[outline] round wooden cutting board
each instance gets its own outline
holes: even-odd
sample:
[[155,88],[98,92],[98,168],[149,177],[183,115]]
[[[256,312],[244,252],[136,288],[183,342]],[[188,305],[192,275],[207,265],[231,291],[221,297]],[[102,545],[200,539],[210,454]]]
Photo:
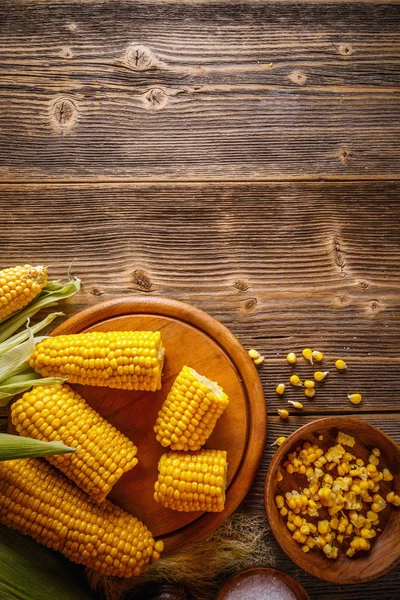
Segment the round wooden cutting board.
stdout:
[[[138,465],[119,480],[109,495],[109,499],[143,521],[156,537],[164,540],[166,550],[174,550],[193,543],[211,532],[236,509],[249,490],[261,458],[266,436],[266,407],[262,387],[256,370],[246,351],[232,333],[212,317],[200,310],[180,302],[163,298],[130,297],[105,302],[83,311],[60,325],[51,335],[57,335],[87,331],[145,330],[160,331],[165,351],[165,359],[161,390],[157,392],[140,392],[76,385],[72,386],[87,400],[90,405],[134,442],[138,448]],[[164,508],[153,499],[154,484],[157,479],[159,458],[167,450],[158,443],[153,429],[158,412],[179,372],[185,364],[222,386],[229,398],[229,404],[204,447],[227,450],[228,460],[228,480],[225,510],[221,513],[207,513],[197,512],[183,513]]]

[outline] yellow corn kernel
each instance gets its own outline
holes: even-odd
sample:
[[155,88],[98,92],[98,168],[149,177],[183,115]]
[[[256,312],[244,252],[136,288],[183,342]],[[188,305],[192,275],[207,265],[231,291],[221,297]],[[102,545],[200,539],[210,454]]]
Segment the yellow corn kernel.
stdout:
[[393,492],[388,493],[386,497],[386,500],[390,503],[397,507],[400,506],[400,496],[392,491]]
[[286,507],[282,507],[280,510],[280,514],[283,516],[287,516],[288,512],[288,509]]
[[315,382],[312,380],[305,380],[304,383],[304,387],[307,388],[314,388],[315,386]]
[[326,378],[329,373],[329,371],[323,371],[325,372],[320,371],[316,371],[314,374],[314,378],[317,382],[321,382],[322,381]]
[[132,331],[119,331],[103,332],[94,332],[63,335],[45,338],[37,344],[29,362],[30,366],[45,377],[68,377],[68,383],[76,383],[93,386],[102,386],[111,388],[131,390],[154,391],[161,389],[161,380],[164,357],[164,349],[162,345],[160,332]]
[[300,516],[296,515],[293,520],[293,521],[297,528],[299,528],[301,527],[303,523],[303,519]]
[[362,398],[361,394],[358,393],[348,394],[348,398],[352,404],[358,405],[362,400]]
[[302,356],[312,364],[313,362],[312,350],[309,348],[305,348],[302,352]]
[[276,473],[275,479],[278,483],[279,482],[283,480],[283,476],[280,470],[279,469]]
[[286,439],[286,437],[282,436],[278,438],[270,445],[273,446],[275,445],[280,446]]
[[372,455],[377,456],[375,457],[380,457],[381,454],[379,449],[375,447],[375,448],[372,449]]
[[261,356],[259,352],[253,348],[252,348],[248,350],[248,354],[250,358],[254,360],[255,359],[259,358]]
[[284,394],[286,387],[284,383],[281,383],[277,385],[276,390],[275,390],[277,394],[282,395]]
[[[0,519],[1,523],[32,537],[38,542],[61,552],[72,561],[82,564],[108,576],[131,577],[139,574],[144,566],[151,561],[158,558],[163,549],[163,542],[154,540],[149,530],[136,518],[106,500],[100,506],[46,461],[35,459],[20,459],[0,462]],[[77,540],[83,545],[78,552]]]
[[[343,444],[347,446],[353,447],[355,444],[355,439],[354,437],[343,432],[339,431],[336,437],[336,442],[339,444]],[[352,455],[346,452],[344,456],[345,460],[350,460],[352,459]]]
[[293,534],[292,536],[294,540],[298,542],[303,544],[306,542],[307,536],[303,534],[297,529]]
[[287,419],[289,415],[289,411],[285,409],[278,409],[278,415],[283,419]]
[[289,364],[295,364],[297,360],[296,354],[294,352],[290,352],[289,354],[288,352],[286,359]]
[[300,528],[300,532],[305,535],[309,535],[311,531],[309,525],[307,524],[303,524]]
[[220,386],[216,383],[197,373],[194,369],[184,366],[174,382],[170,391],[159,412],[154,429],[157,441],[164,447],[169,447],[173,450],[198,450],[203,446],[211,434],[218,420],[229,403],[228,397]]
[[356,552],[355,548],[349,547],[346,552],[346,555],[349,557],[353,557]]
[[362,538],[367,539],[371,539],[375,537],[376,536],[376,532],[372,529],[362,528],[360,532]]
[[27,265],[13,267],[0,270],[0,322],[23,308],[28,304],[40,293],[47,282],[48,277],[45,266],[33,266],[26,264]]
[[336,530],[338,528],[339,522],[338,518],[336,517],[332,517],[329,523],[331,528]]
[[[224,509],[227,466],[227,455],[226,451],[208,449],[189,454],[178,452],[169,452],[161,456],[158,465],[159,475],[154,487],[154,499],[163,506],[174,510],[187,512],[192,511],[220,512]],[[187,491],[187,483],[190,483],[190,491]],[[206,483],[208,475],[210,481]],[[165,474],[171,471],[171,475]]]
[[285,467],[285,469],[288,474],[292,474],[294,473],[294,469],[293,465],[289,463]]
[[305,396],[307,396],[309,398],[313,398],[315,395],[315,389],[311,388],[306,388],[304,391]]
[[304,553],[306,553],[310,551],[310,547],[307,545],[303,545],[301,548]]
[[302,386],[302,382],[298,375],[296,374],[292,374],[289,380],[292,385],[297,387],[301,387]]
[[323,356],[324,357],[322,352],[318,350],[313,350],[312,353],[312,357],[316,362],[320,362],[323,360]]
[[371,454],[368,459],[370,464],[372,464],[376,466],[379,464],[379,459],[376,455],[372,454]]
[[287,528],[291,531],[294,532],[296,531],[296,527],[294,523],[288,521],[286,524]]
[[[11,418],[16,430],[21,436],[34,438],[43,441],[60,441],[75,448],[77,452],[66,455],[46,457],[48,461],[57,467],[71,480],[99,503],[103,501],[119,478],[138,464],[137,448],[132,441],[120,432],[91,408],[81,396],[67,385],[57,386],[35,386],[15,402],[11,409]],[[38,427],[39,420],[34,420],[38,415],[42,424]]]
[[318,526],[318,530],[321,535],[328,534],[326,533],[330,532],[330,525],[328,520],[320,520],[322,521],[318,521],[317,528]]
[[340,370],[342,371],[347,369],[347,364],[342,359],[338,359],[337,361],[336,359],[335,365],[336,369]]
[[275,502],[277,506],[279,509],[283,507],[284,505],[284,500],[283,496],[279,495],[278,494],[275,498]]
[[259,365],[263,363],[265,359],[265,357],[263,356],[259,356],[259,357],[253,360],[253,361],[255,365]]
[[288,402],[292,404],[294,408],[299,409],[303,409],[303,404],[297,401],[293,401],[289,400]]

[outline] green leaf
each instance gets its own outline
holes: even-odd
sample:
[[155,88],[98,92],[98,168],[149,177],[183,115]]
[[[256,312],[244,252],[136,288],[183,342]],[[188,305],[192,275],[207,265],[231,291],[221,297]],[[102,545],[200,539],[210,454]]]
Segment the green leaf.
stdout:
[[66,381],[66,379],[53,377],[44,378],[29,367],[27,370],[19,374],[14,375],[0,384],[0,406],[6,406],[15,395],[22,393],[28,390],[33,386],[40,385],[60,385]]
[[27,458],[49,456],[69,453],[77,451],[74,448],[69,447],[58,441],[46,442],[34,439],[7,434],[0,434],[0,461]]
[[26,536],[0,525],[0,599],[5,600],[93,600],[93,597],[88,589],[79,570],[61,555],[49,550]]
[[0,322],[0,343],[3,342],[19,329],[30,318],[43,308],[54,306],[61,300],[69,297],[76,293],[80,288],[80,279],[71,279],[64,285],[55,281],[51,281],[42,289],[41,293],[28,304],[26,308],[14,315]]
[[65,315],[61,312],[53,312],[46,316],[43,320],[39,322],[34,325],[29,325],[29,319],[27,319],[27,327],[22,331],[10,337],[2,343],[0,343],[0,356],[10,350],[24,341],[29,338],[30,329],[34,335],[50,324],[56,317]]

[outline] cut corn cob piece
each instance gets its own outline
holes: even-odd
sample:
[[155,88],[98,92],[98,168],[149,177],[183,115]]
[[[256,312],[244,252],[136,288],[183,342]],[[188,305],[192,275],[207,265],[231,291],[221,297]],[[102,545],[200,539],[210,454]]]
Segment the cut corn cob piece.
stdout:
[[41,266],[34,267],[27,264],[26,265],[7,268],[0,271],[0,322],[24,307],[39,294],[44,286],[47,282],[47,272],[45,267]]
[[161,379],[164,356],[164,350],[161,340],[160,332],[138,331],[118,331],[114,332],[96,332],[62,335],[42,340],[36,347],[30,361],[30,366],[43,376],[68,377],[68,382],[89,385],[131,390],[155,391],[161,388]]
[[185,454],[178,452],[169,452],[161,456],[158,467],[159,471],[158,480],[155,484],[154,499],[165,507],[175,510],[188,512],[193,511],[221,512],[224,508],[227,471],[227,451],[215,450],[202,450],[193,454]]
[[194,369],[184,366],[175,381],[166,399],[159,412],[154,429],[158,441],[165,447],[170,447],[174,450],[198,450],[203,446],[215,427],[217,421],[222,414],[229,402],[228,397],[218,385],[205,377],[197,373]]
[[0,462],[0,522],[33,538],[48,547],[61,552],[72,561],[90,567],[99,572],[109,576],[129,577],[139,574],[144,565],[152,559],[157,559],[163,548],[163,542],[155,542],[150,532],[142,522],[106,500],[101,507],[45,461],[38,459],[22,459]]
[[118,479],[137,464],[137,448],[131,441],[90,407],[82,397],[67,385],[60,386],[38,386],[26,393],[12,405],[11,416],[13,424],[20,435],[44,441],[60,441],[77,450],[72,454],[47,457],[47,460],[60,469],[70,479],[98,502],[102,502]]

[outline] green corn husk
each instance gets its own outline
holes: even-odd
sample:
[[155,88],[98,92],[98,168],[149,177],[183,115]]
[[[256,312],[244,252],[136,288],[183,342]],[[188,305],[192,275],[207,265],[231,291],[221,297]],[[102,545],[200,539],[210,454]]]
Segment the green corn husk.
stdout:
[[75,448],[69,447],[58,441],[48,442],[41,441],[39,440],[2,433],[0,436],[0,461],[28,458],[49,456],[75,452]]
[[38,296],[31,301],[26,307],[14,315],[0,321],[0,343],[7,339],[41,309],[47,307],[55,306],[58,301],[69,297],[76,293],[80,288],[80,279],[69,276],[69,281],[65,285],[57,281],[49,281]]
[[54,553],[31,539],[0,524],[0,599],[5,600],[94,600],[92,595],[87,589],[79,570],[74,568],[71,563],[58,554]]

